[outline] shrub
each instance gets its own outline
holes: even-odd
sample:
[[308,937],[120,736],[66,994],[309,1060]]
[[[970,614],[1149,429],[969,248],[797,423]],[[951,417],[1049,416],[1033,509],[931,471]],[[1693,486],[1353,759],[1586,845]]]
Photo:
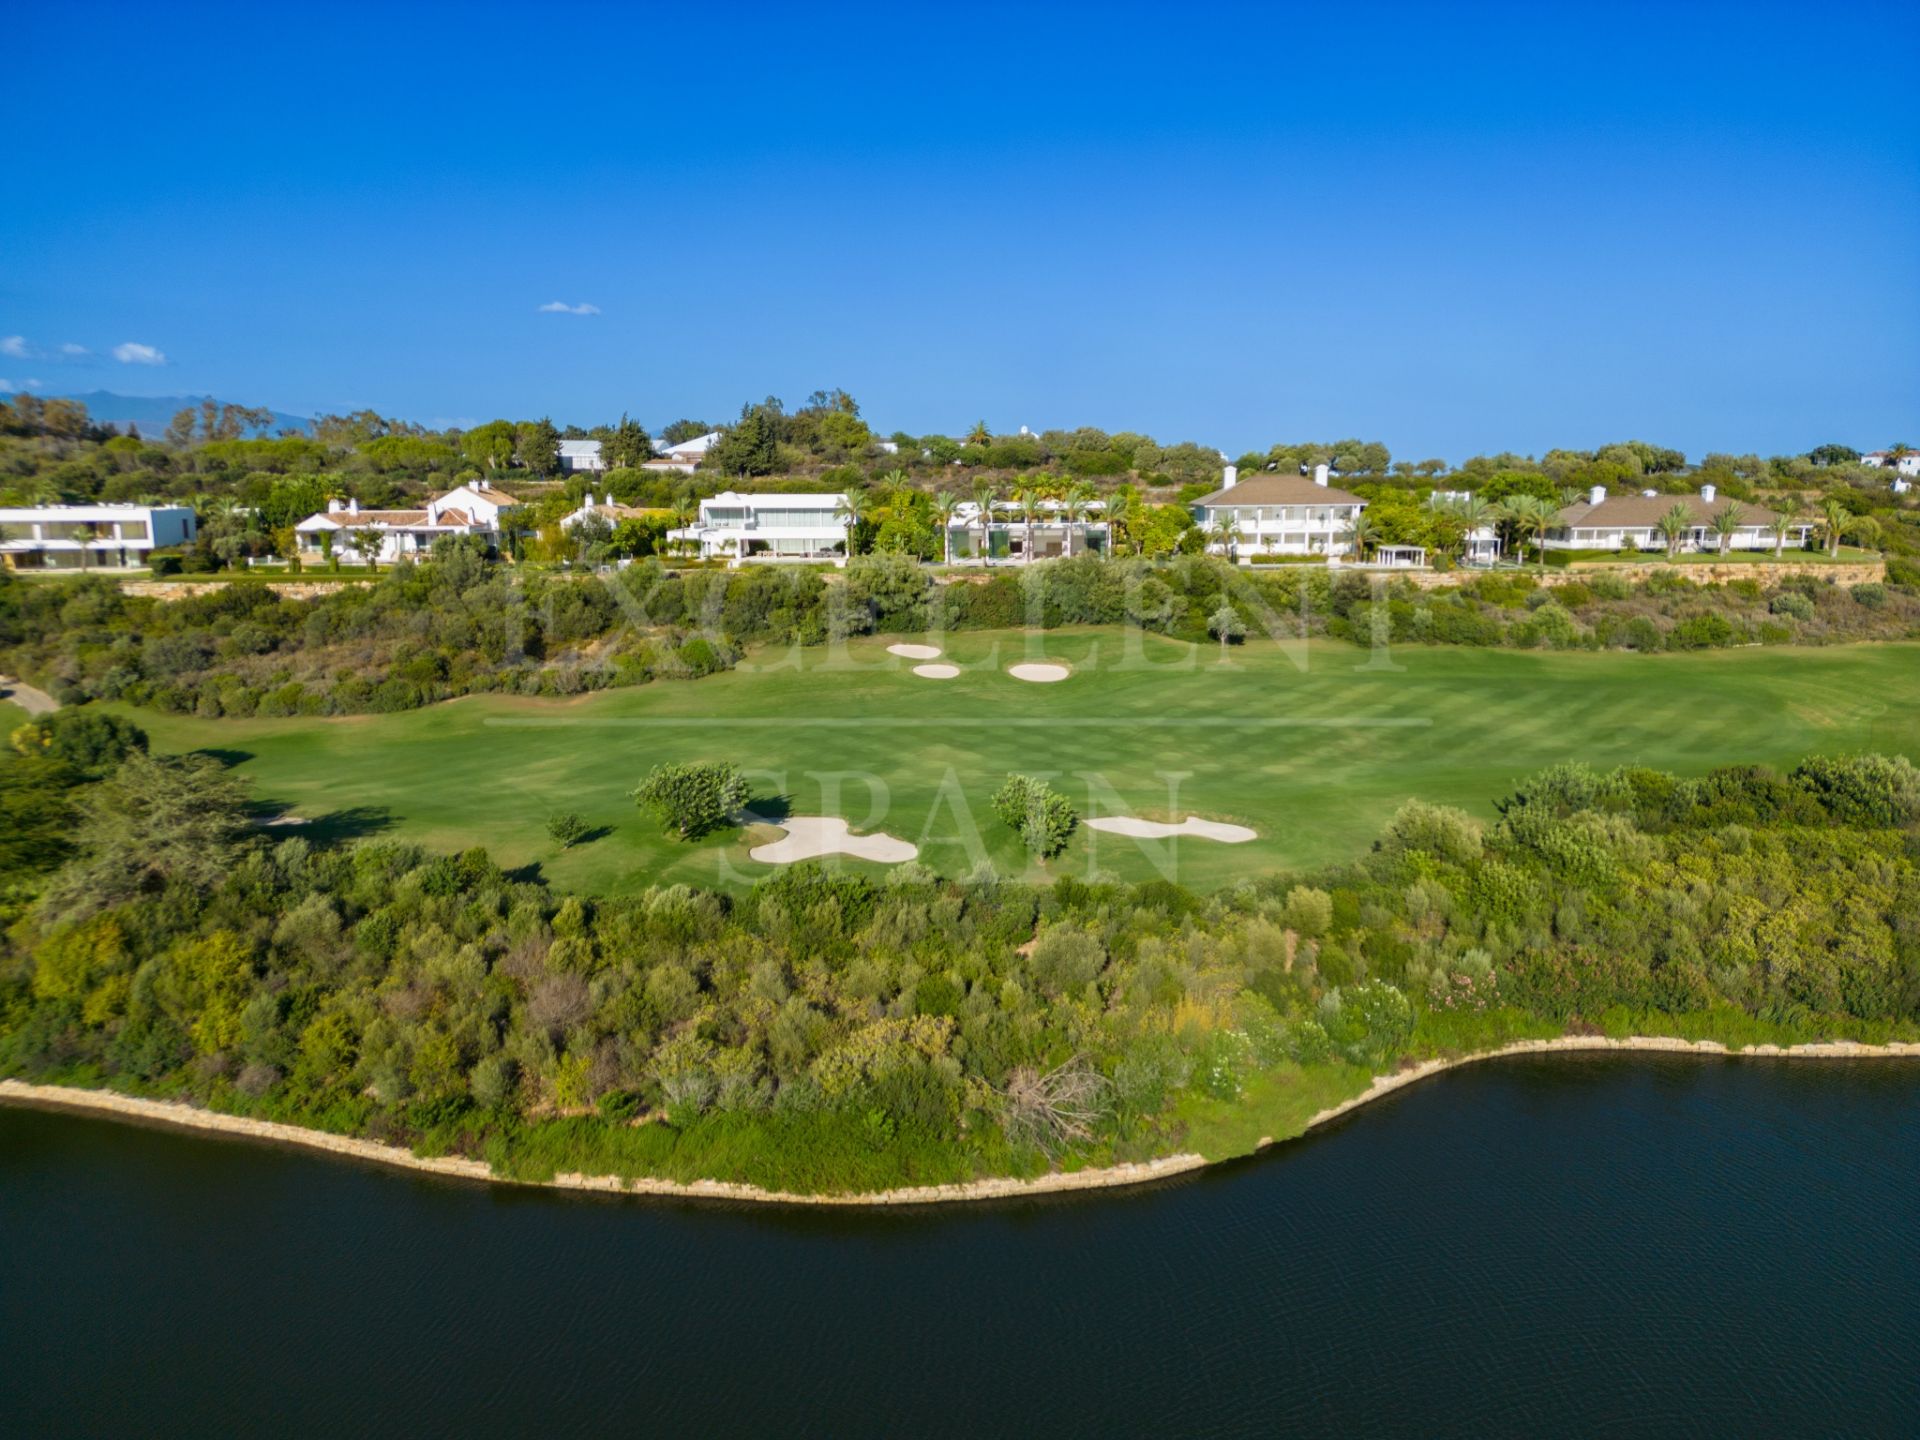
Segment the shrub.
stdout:
[[63,708],[15,730],[10,738],[14,748],[23,754],[41,754],[66,762],[82,770],[98,773],[112,768],[133,751],[146,752],[149,744],[146,732],[131,722],[99,710]]
[[1860,605],[1873,609],[1883,609],[1887,602],[1887,591],[1885,585],[1877,582],[1864,582],[1851,586],[1850,592],[1854,600]]
[[1044,858],[1054,855],[1064,848],[1077,823],[1077,815],[1068,800],[1040,779],[1020,774],[1009,774],[1006,781],[993,798],[993,808],[1000,820],[1017,833],[1028,850]]
[[747,799],[747,783],[738,767],[729,763],[695,762],[662,764],[654,767],[631,795],[638,805],[655,813],[665,827],[688,841],[727,824]]
[[1790,773],[1793,780],[1811,793],[1834,818],[1844,824],[1871,827],[1893,827],[1903,825],[1920,816],[1920,772],[1904,757],[1869,754],[1846,757],[1812,756]]
[[1768,606],[1770,613],[1789,616],[1800,621],[1813,620],[1815,613],[1815,605],[1809,597],[1799,593],[1788,591],[1782,591],[1772,596]]
[[1666,638],[1669,648],[1676,650],[1693,650],[1724,647],[1733,643],[1735,632],[1732,624],[1719,614],[1710,612],[1690,617],[1676,625]]
[[1920,564],[1906,558],[1890,556],[1885,561],[1885,571],[1887,582],[1908,589],[1920,589]]
[[1044,931],[1035,943],[1029,961],[1029,971],[1044,994],[1055,997],[1080,992],[1099,975],[1106,962],[1105,950],[1093,935],[1071,926],[1055,925]]

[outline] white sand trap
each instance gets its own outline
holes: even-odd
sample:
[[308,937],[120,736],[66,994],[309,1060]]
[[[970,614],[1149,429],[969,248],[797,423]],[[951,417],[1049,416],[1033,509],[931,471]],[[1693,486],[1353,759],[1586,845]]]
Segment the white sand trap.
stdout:
[[914,666],[913,673],[918,676],[931,679],[948,679],[955,678],[961,673],[959,667],[949,663],[927,663]]
[[787,833],[779,840],[750,849],[750,858],[766,863],[787,864],[834,854],[845,854],[876,862],[890,864],[913,860],[918,853],[915,845],[882,833],[853,835],[847,822],[839,818],[794,816],[777,823]]
[[1071,673],[1067,666],[1053,663],[1022,663],[1009,666],[1008,673],[1015,678],[1025,681],[1039,683],[1051,683],[1065,680]]
[[896,643],[887,647],[889,653],[905,658],[917,660],[935,660],[943,653],[939,647],[920,644],[904,643]]
[[1088,819],[1084,822],[1088,828],[1143,839],[1159,839],[1185,835],[1232,844],[1243,843],[1257,839],[1257,831],[1247,827],[1189,816],[1179,825],[1130,817],[1108,817]]

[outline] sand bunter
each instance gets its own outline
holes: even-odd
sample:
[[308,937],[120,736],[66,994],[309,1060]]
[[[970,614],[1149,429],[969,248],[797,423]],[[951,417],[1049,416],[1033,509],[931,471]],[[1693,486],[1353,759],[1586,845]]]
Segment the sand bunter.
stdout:
[[765,863],[788,864],[834,854],[844,854],[884,864],[896,864],[914,859],[919,851],[912,843],[881,833],[852,835],[848,822],[836,817],[791,816],[777,822],[758,821],[787,832],[782,838],[750,849],[749,858]]

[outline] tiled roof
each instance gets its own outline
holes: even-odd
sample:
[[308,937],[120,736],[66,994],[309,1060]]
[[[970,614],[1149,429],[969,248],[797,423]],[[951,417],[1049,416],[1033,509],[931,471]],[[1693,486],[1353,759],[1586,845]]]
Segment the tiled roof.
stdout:
[[1718,515],[1730,506],[1738,506],[1743,527],[1769,528],[1778,516],[1774,511],[1721,496],[1709,502],[1697,494],[1636,496],[1609,496],[1596,505],[1584,501],[1559,511],[1554,524],[1566,528],[1653,528],[1677,505],[1684,508],[1694,526],[1711,526]]
[[1330,486],[1319,486],[1310,477],[1275,473],[1262,473],[1200,498],[1193,504],[1209,506],[1310,505],[1365,505],[1363,498]]

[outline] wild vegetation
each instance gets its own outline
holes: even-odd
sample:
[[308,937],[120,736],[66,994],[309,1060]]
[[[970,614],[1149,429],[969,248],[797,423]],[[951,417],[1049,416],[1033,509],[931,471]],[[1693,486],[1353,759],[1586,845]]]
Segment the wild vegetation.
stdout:
[[1195,1146],[1211,1156],[1243,1151],[1406,1058],[1573,1030],[1786,1040],[1920,1035],[1920,777],[1906,761],[1870,755],[1810,760],[1787,773],[1743,765],[1689,780],[1654,770],[1557,766],[1512,788],[1488,825],[1447,807],[1407,803],[1364,856],[1315,871],[1253,878],[1205,899],[1165,881],[1017,883],[985,870],[951,881],[909,864],[878,881],[803,864],[732,897],[680,886],[565,898],[473,850],[447,855],[378,840],[327,848],[250,825],[243,786],[210,757],[150,757],[132,730],[76,738],[69,759],[56,715],[49,740],[0,762],[0,871],[8,922],[0,955],[0,1074],[191,1099],[224,1110],[484,1157],[508,1174],[595,1173],[724,1178],[797,1191],[858,1190],[1137,1158]]
[[0,574],[0,668],[29,677],[66,703],[97,699],[210,718],[392,712],[472,693],[564,696],[664,679],[694,678],[732,667],[756,645],[824,646],[864,634],[1116,625],[1222,647],[1269,636],[1533,649],[1664,651],[1902,639],[1920,635],[1920,591],[1903,583],[1834,584],[1819,575],[1787,577],[1769,588],[1750,578],[1698,584],[1680,568],[1632,583],[1614,574],[1498,571],[1436,590],[1311,567],[1236,569],[1217,557],[1189,556],[1163,563],[1074,557],[944,583],[905,556],[858,556],[843,575],[800,567],[681,571],[647,561],[617,572],[571,576],[490,562],[468,542],[443,541],[428,563],[398,565],[375,581],[303,599],[242,585],[180,600],[131,595],[103,577],[39,584]]

